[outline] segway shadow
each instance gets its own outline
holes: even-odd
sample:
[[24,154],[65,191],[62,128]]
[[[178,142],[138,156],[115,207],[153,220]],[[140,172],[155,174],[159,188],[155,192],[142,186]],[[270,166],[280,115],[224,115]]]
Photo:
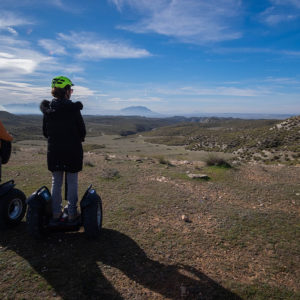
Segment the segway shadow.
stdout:
[[83,225],[85,234],[89,238],[97,238],[101,232],[102,224],[102,201],[100,197],[92,186],[91,184],[86,191],[80,203],[81,215],[74,221],[68,221],[68,210],[65,208],[62,216],[58,222],[53,223],[51,222],[52,214],[52,208],[51,206],[52,198],[48,188],[45,185],[33,193],[26,201],[28,206],[27,219],[26,217],[28,231],[30,235],[37,239],[40,239],[48,234],[52,232],[62,232],[79,231]]

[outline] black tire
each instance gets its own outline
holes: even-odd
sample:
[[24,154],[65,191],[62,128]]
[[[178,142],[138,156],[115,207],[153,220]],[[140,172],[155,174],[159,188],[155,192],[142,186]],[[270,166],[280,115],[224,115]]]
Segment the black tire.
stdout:
[[9,228],[16,226],[20,223],[24,216],[26,212],[26,198],[25,194],[21,191],[17,189],[13,188],[8,193],[4,195],[2,199],[0,199],[0,229],[4,229]]
[[82,209],[81,213],[82,221],[84,228],[86,237],[91,239],[95,239],[96,238],[100,235],[102,227],[103,212],[102,207],[102,202],[100,197],[96,197],[98,198],[92,203],[88,206]]

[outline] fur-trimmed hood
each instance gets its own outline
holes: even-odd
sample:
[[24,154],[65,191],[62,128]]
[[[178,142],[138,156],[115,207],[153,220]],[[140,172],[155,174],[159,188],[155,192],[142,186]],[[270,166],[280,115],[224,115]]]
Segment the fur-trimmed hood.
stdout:
[[61,99],[61,100],[55,98],[51,101],[45,100],[42,101],[40,105],[40,109],[43,114],[49,114],[54,113],[58,111],[60,112],[71,111],[75,111],[82,110],[83,108],[83,104],[80,102],[73,102],[69,100],[65,99]]

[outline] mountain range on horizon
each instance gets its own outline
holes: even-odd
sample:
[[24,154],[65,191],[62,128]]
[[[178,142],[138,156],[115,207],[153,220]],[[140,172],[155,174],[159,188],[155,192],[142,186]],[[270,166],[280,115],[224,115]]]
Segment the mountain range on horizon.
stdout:
[[[188,117],[186,118],[197,117],[212,117],[229,118],[252,119],[285,119],[298,115],[296,114],[278,114],[256,113],[208,113],[200,112],[175,114],[169,113],[171,114],[164,114],[152,111],[152,110],[145,106],[130,106],[117,110],[105,111],[101,114],[96,115],[129,116],[139,116],[153,118],[165,118],[177,116]],[[35,103],[31,103],[27,104],[16,104],[2,105],[6,111],[2,111],[0,107],[0,112],[5,112],[9,113],[13,115],[23,115],[30,114],[35,115],[40,114],[39,110],[39,106]],[[82,114],[89,115],[93,115],[88,112]]]

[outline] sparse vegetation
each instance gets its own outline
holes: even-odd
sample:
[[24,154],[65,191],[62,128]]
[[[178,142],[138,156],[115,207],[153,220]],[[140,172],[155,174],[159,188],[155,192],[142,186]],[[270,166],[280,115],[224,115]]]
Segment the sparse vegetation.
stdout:
[[168,160],[163,156],[158,156],[157,159],[158,157],[158,161],[160,164],[169,165],[167,166],[172,166],[171,162]]
[[[88,137],[85,144],[95,148],[85,152],[85,166],[79,177],[79,196],[83,194],[91,182],[102,197],[104,212],[104,227],[101,238],[97,241],[91,242],[84,240],[82,231],[75,233],[59,233],[51,235],[43,241],[36,242],[27,237],[25,221],[15,229],[0,233],[0,299],[77,299],[114,299],[181,299],[181,292],[184,288],[189,294],[189,299],[300,299],[300,244],[299,225],[300,191],[299,186],[300,168],[289,164],[298,160],[299,154],[288,149],[284,153],[282,145],[267,152],[262,149],[257,150],[254,156],[260,159],[256,163],[242,164],[237,168],[227,168],[217,164],[220,158],[231,164],[241,156],[252,161],[254,153],[245,150],[238,153],[230,161],[231,153],[217,154],[212,165],[204,165],[209,154],[198,151],[186,151],[183,146],[169,146],[147,143],[143,137],[136,136],[126,137],[101,135]],[[47,169],[46,156],[46,144],[44,139],[16,141],[15,145],[23,150],[13,153],[10,161],[2,170],[3,181],[14,178],[18,187],[28,196],[42,185],[51,186],[51,175]],[[192,173],[206,174],[211,180],[194,180],[187,175]],[[225,130],[222,126],[212,129],[209,124],[204,124],[202,129],[213,132],[214,137],[218,136],[218,130]],[[178,130],[182,138],[190,138],[193,134],[187,134],[190,123]],[[249,122],[240,130],[254,130],[254,122]],[[229,120],[224,126],[228,131],[236,120]],[[162,129],[157,129],[150,133],[151,139],[155,139],[153,132],[161,134]],[[160,156],[164,162],[172,162],[173,168],[159,162]],[[275,125],[262,122],[256,123],[266,128]],[[290,158],[285,165],[275,163]],[[196,123],[197,131],[203,125]],[[279,157],[272,162],[275,155]]]
[[215,154],[209,153],[211,154],[208,154],[204,161],[207,165],[208,166],[215,166],[227,168],[231,168],[231,164],[223,157],[219,154]]
[[94,167],[95,166],[93,162],[87,159],[84,159],[84,166],[90,167]]
[[112,179],[116,179],[120,178],[120,174],[118,170],[117,169],[107,168],[105,169],[103,169],[101,173],[101,177],[104,179],[108,179],[108,180]]
[[89,144],[85,143],[83,146],[84,153],[85,152],[90,152],[94,150],[100,149],[104,149],[106,146],[103,144]]

